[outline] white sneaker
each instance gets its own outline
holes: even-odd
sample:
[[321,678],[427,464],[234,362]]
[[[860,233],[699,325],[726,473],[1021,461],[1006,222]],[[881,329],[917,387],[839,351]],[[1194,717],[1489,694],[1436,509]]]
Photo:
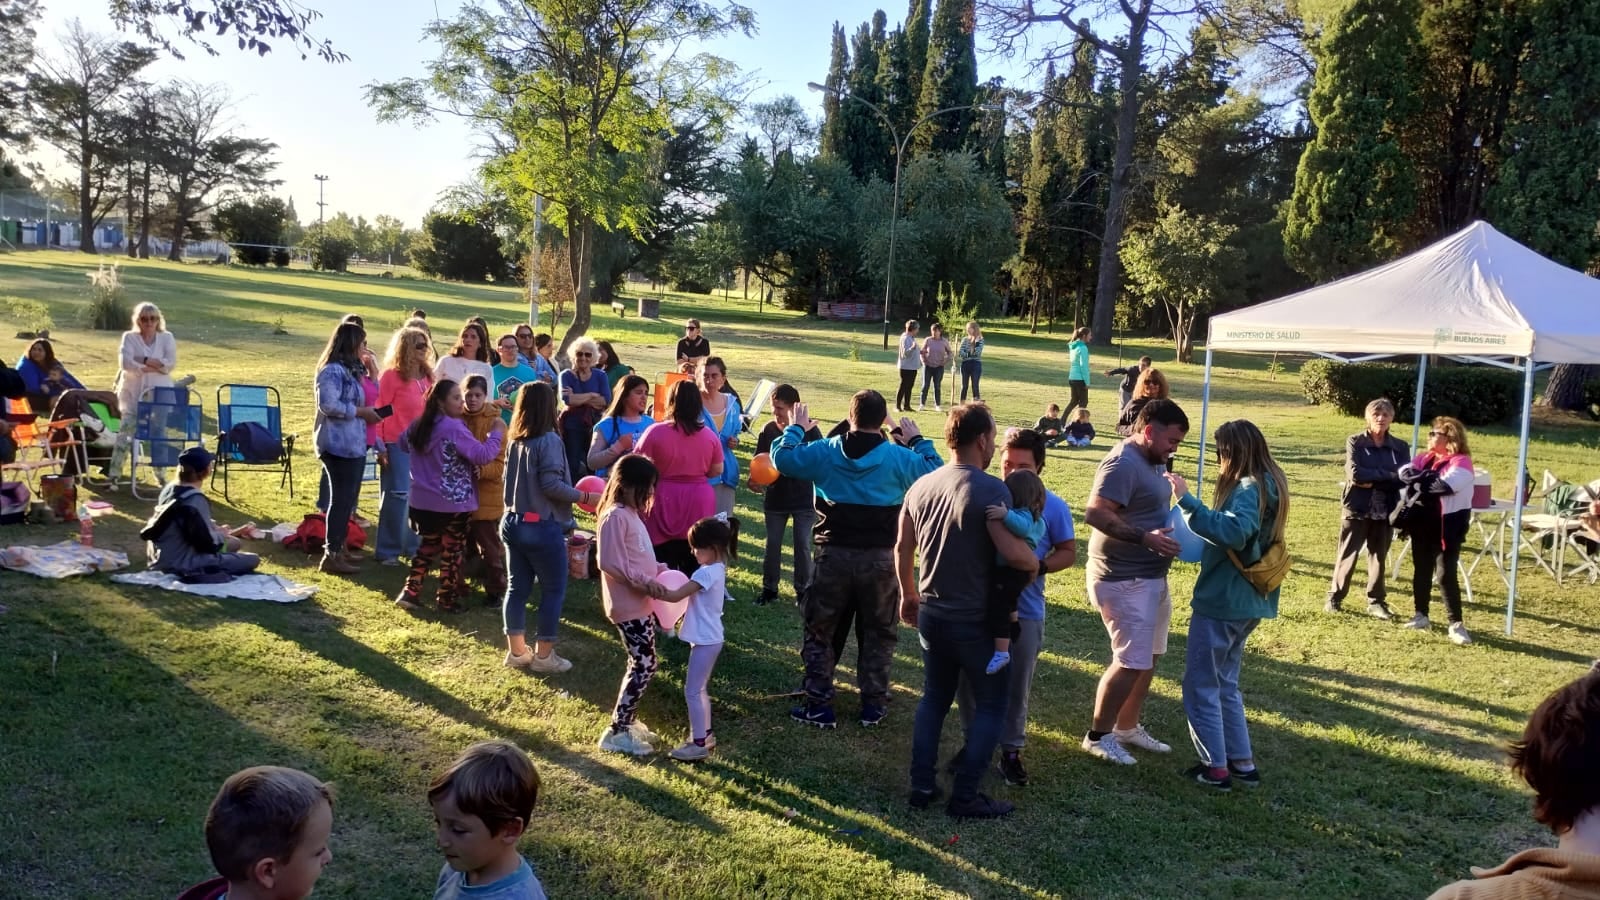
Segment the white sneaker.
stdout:
[[560,674],[569,671],[572,667],[571,661],[560,656],[552,650],[548,656],[540,658],[531,648],[528,652],[528,662],[521,666],[532,672]]
[[940,404],[936,403],[933,407],[935,412],[943,412],[942,408]]
[[640,721],[637,720],[628,727],[629,732],[637,739],[649,744],[658,744],[663,742],[662,737]]
[[1107,733],[1098,740],[1092,740],[1086,735],[1082,742],[1083,749],[1092,755],[1120,765],[1133,765],[1137,763],[1136,759],[1124,749],[1112,733]]
[[1466,645],[1470,644],[1474,641],[1462,622],[1455,622],[1450,624],[1448,631],[1448,636],[1451,641],[1458,645]]
[[925,405],[919,403],[916,407],[916,411],[921,412],[925,411]]
[[1143,725],[1139,724],[1132,729],[1125,730],[1117,729],[1112,732],[1118,743],[1124,747],[1133,747],[1159,753],[1168,753],[1172,750],[1171,746],[1156,739],[1147,732]]
[[638,756],[648,755],[655,752],[650,743],[640,740],[631,730],[615,731],[608,725],[598,743],[599,748],[606,751],[615,752]]
[[1401,627],[1413,630],[1429,630],[1431,627],[1431,623],[1428,617],[1420,614],[1414,616]]

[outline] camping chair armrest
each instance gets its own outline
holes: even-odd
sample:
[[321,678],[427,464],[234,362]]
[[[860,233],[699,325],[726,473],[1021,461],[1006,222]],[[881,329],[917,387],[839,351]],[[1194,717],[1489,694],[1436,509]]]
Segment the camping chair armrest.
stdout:
[[284,451],[286,456],[292,455],[297,434],[291,433],[283,436]]
[[77,427],[81,421],[79,418],[71,418],[67,419],[53,420],[48,422],[46,427],[53,430]]

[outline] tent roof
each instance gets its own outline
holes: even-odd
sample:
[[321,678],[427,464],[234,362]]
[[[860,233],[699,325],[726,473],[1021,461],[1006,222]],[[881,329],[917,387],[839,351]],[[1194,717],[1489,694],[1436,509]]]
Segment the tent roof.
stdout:
[[1374,354],[1425,354],[1531,357],[1542,363],[1600,363],[1600,281],[1553,262],[1480,221],[1436,243],[1388,264],[1289,296],[1210,318],[1208,348],[1223,350],[1298,351]]

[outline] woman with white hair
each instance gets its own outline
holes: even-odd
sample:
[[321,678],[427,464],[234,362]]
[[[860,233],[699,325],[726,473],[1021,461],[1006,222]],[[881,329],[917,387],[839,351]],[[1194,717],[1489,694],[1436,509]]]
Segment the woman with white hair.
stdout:
[[559,374],[559,387],[561,403],[560,425],[569,465],[569,471],[575,480],[587,471],[586,463],[594,426],[610,403],[612,396],[610,382],[605,372],[597,367],[599,352],[597,342],[587,337],[581,337],[570,346],[573,367]]
[[176,338],[166,329],[164,318],[154,303],[144,302],[136,306],[132,315],[131,329],[123,334],[120,349],[120,371],[113,390],[117,393],[121,416],[130,422],[137,409],[137,402],[144,391],[157,387],[170,387],[173,383],[171,375],[177,364]]

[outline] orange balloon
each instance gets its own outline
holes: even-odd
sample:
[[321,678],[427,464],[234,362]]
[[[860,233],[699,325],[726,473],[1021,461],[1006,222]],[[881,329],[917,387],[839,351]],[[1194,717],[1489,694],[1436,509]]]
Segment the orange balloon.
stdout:
[[753,456],[750,467],[750,483],[757,486],[765,486],[774,483],[780,474],[772,462],[769,454],[763,453]]

